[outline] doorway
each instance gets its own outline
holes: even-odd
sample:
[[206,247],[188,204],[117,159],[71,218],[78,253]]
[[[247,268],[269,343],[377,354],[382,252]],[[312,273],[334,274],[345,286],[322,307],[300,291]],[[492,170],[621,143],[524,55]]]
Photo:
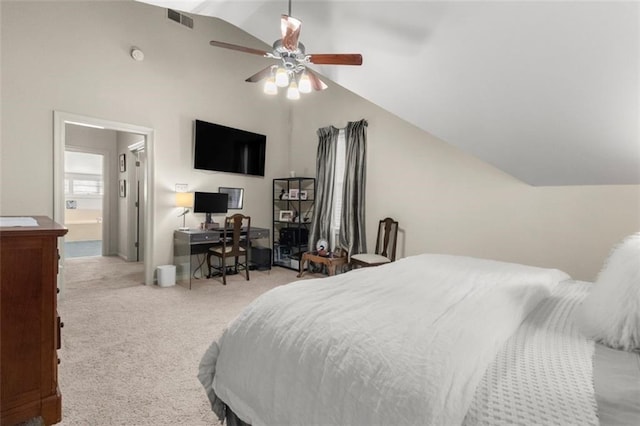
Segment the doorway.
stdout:
[[[136,180],[136,185],[140,185],[138,205],[141,218],[139,222],[144,228],[135,233],[143,238],[144,255],[145,285],[153,284],[153,220],[149,206],[153,205],[153,175],[152,171],[153,155],[153,130],[146,127],[64,112],[54,111],[54,220],[64,224],[66,207],[65,192],[65,153],[70,125],[121,132],[131,134],[144,141],[144,162],[140,162],[141,169],[139,173],[144,176],[144,180]],[[119,181],[126,180],[108,176],[113,165],[117,165],[119,160],[116,149],[105,156],[104,165],[104,194],[105,201],[103,209],[103,254],[110,254],[118,244],[118,235],[110,230],[110,223],[117,214],[120,202],[119,195]],[[60,266],[61,273],[66,255],[62,238],[59,248],[61,261]],[[64,274],[58,273],[58,285],[62,296],[64,293]],[[117,167],[111,175],[120,177]],[[127,234],[133,230],[128,225],[125,230]],[[113,208],[117,213],[108,216]],[[132,181],[126,184],[131,185]],[[128,186],[130,192],[132,188]]]
[[64,239],[64,246],[65,258],[102,256],[103,252],[103,233],[104,177],[104,154],[72,150],[68,146],[65,150],[65,180],[64,184],[65,198],[64,226],[69,230]]

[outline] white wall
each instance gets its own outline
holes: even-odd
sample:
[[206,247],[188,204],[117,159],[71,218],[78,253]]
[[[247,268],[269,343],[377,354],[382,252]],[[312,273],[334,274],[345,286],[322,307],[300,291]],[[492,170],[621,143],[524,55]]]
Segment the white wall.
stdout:
[[[561,268],[580,279],[593,279],[612,244],[640,228],[640,186],[533,188],[405,123],[377,107],[333,85],[325,92],[304,96],[291,110],[285,100],[262,96],[259,86],[245,83],[243,79],[266,66],[264,58],[210,47],[208,41],[213,39],[257,47],[262,46],[251,37],[218,20],[196,16],[194,31],[166,19],[164,9],[130,1],[108,2],[19,2],[1,2],[2,106],[0,214],[53,215],[52,110],[57,110],[154,128],[155,180],[153,214],[154,266],[172,262],[172,232],[182,223],[174,204],[174,184],[187,182],[191,190],[216,191],[219,186],[246,188],[244,212],[249,213],[255,226],[271,227],[271,179],[296,171],[298,176],[315,175],[316,128],[332,124],[342,128],[349,121],[365,118],[369,121],[367,208],[368,239],[372,242],[377,220],[389,214],[399,219],[403,233],[399,254],[404,256],[425,251],[466,254]],[[192,167],[192,121],[197,118],[268,135],[266,177],[262,178],[196,171]],[[128,57],[131,45],[139,46],[147,55],[142,63]],[[195,228],[203,218],[189,213],[186,223]]]
[[[251,214],[254,226],[269,227],[271,220],[271,178],[288,174],[288,129],[282,124],[287,121],[288,107],[286,102],[263,97],[260,86],[245,83],[243,79],[268,65],[263,58],[210,47],[208,42],[213,39],[260,46],[255,39],[219,20],[195,16],[195,28],[191,30],[166,18],[166,9],[129,1],[105,2],[1,2],[2,116],[0,215],[53,215],[53,110],[154,128],[154,136],[155,204],[149,211],[153,216],[154,259],[150,259],[154,266],[172,262],[173,232],[181,223],[175,203],[174,188],[176,183],[188,183],[191,190],[216,191],[219,186],[245,188],[245,213]],[[267,134],[267,163],[265,178],[195,171],[192,166],[192,123],[195,118]],[[145,52],[145,61],[136,63],[128,54],[134,44]],[[186,224],[196,227],[203,219],[189,213]]]
[[640,230],[640,185],[605,186],[532,187],[439,140],[351,93],[332,86],[324,92],[306,96],[298,103],[293,116],[292,147],[293,168],[300,175],[315,175],[316,128],[332,125],[344,128],[348,121],[368,119],[367,188],[367,239],[373,250],[378,220],[390,215],[399,221],[401,232],[399,239],[399,257],[428,251],[476,256],[562,269],[578,279],[593,280],[612,245],[627,235]]

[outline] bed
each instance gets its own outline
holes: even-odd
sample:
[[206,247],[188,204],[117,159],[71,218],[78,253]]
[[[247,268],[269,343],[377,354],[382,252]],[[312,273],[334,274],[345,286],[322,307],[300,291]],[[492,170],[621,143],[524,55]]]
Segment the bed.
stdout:
[[[597,351],[595,342],[583,336],[573,322],[574,311],[590,291],[591,283],[574,281],[563,271],[468,257],[422,253],[380,267],[359,269],[328,278],[299,281],[268,291],[248,306],[211,345],[202,358],[198,376],[218,417],[232,423],[259,425],[388,425],[599,424],[604,409],[611,423],[640,420],[639,401],[638,358],[632,354],[621,363],[618,351]],[[593,359],[596,351],[610,369],[617,368],[618,380],[612,383],[609,372],[594,374]],[[594,375],[610,388],[607,395],[598,396],[594,384]]]

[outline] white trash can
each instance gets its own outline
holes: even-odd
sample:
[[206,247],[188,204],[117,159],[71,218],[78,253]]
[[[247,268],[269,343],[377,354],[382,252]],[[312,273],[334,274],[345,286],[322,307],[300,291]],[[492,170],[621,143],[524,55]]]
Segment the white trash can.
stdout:
[[176,277],[176,265],[162,265],[157,267],[157,282],[160,287],[169,287],[175,285]]

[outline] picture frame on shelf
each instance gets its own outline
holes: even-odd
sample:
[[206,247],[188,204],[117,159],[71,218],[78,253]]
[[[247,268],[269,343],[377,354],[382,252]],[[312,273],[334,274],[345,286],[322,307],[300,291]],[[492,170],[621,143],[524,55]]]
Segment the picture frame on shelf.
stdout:
[[306,190],[300,190],[299,193],[299,199],[302,200],[307,200],[308,196],[308,194]]
[[290,200],[298,200],[299,198],[299,190],[297,189],[289,189],[288,198]]
[[279,221],[284,222],[290,222],[293,220],[294,216],[294,212],[291,210],[281,210],[279,213]]
[[238,209],[238,210],[243,208],[243,200],[244,190],[245,189],[241,188],[219,187],[218,192],[228,194],[228,209],[232,210],[233,209]]
[[119,159],[119,171],[121,172],[125,172],[126,170],[126,154],[120,154]]

